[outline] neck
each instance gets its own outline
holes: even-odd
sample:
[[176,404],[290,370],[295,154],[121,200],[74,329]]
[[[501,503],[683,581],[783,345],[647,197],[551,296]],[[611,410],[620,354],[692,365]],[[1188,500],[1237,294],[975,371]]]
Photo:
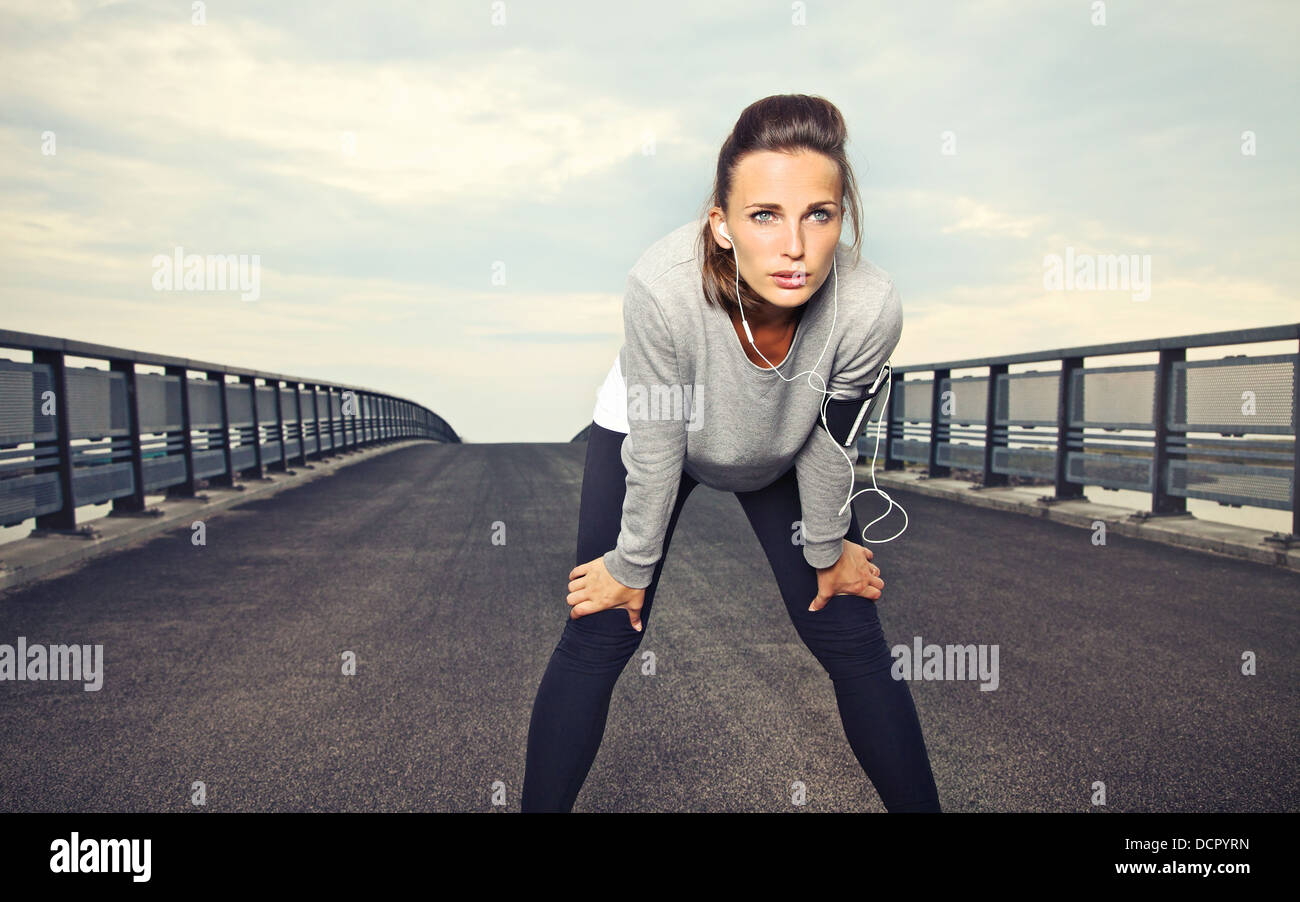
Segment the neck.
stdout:
[[[750,325],[752,329],[771,330],[783,330],[788,329],[799,319],[806,303],[794,308],[782,308],[772,304],[766,304],[760,311],[746,311],[744,318]],[[738,325],[742,319],[738,312],[733,318]]]

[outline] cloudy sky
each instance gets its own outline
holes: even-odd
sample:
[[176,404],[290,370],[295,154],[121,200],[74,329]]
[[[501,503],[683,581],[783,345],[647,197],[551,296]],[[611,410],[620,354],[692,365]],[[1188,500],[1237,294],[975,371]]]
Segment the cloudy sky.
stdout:
[[[1297,3],[1091,2],[611,2],[97,2],[0,0],[0,327],[356,384],[396,393],[434,408],[469,441],[566,441],[588,423],[596,391],[622,343],[621,292],[626,271],[649,243],[693,216],[705,198],[719,146],[746,104],[773,93],[821,94],[844,111],[865,210],[863,255],[896,277],[906,316],[895,365],[1298,321]],[[237,291],[159,292],[153,286],[155,254],[259,254],[259,297],[246,302]],[[1150,255],[1150,299],[1134,300],[1134,291],[1046,291],[1044,258],[1072,253]]]

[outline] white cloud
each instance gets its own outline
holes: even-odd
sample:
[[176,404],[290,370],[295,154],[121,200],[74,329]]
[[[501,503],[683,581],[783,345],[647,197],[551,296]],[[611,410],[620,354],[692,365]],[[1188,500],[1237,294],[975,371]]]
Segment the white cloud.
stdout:
[[[1296,183],[1277,155],[1296,141],[1289,43],[1298,8],[1260,3],[1225,14],[1218,4],[1185,4],[1177,16],[1113,4],[1104,30],[1087,24],[1088,7],[1013,3],[817,7],[797,30],[787,11],[675,3],[616,10],[601,2],[511,8],[509,29],[490,28],[488,8],[448,11],[409,1],[358,7],[321,1],[303,21],[297,7],[208,4],[208,25],[189,25],[189,3],[0,2],[0,74],[7,116],[0,124],[0,270],[6,274],[5,327],[333,379],[355,378],[429,404],[463,430],[486,440],[566,439],[581,426],[620,340],[622,272],[656,234],[686,220],[711,181],[718,147],[744,105],[768,93],[806,90],[839,102],[850,128],[873,240],[884,222],[908,312],[898,362],[949,359],[1158,336],[1294,321]],[[193,252],[262,255],[262,299],[152,292],[150,259],[178,244]],[[1041,257],[1069,247],[1077,253],[1151,253],[1155,285],[1147,303],[1120,293],[1044,293]],[[1260,133],[1260,158],[1242,158],[1236,138],[1247,127]],[[486,272],[496,260],[510,264],[510,286],[492,290]],[[940,156],[940,133],[958,132],[960,156]],[[40,154],[43,130],[57,132],[58,155]],[[641,156],[648,136],[658,153]]]

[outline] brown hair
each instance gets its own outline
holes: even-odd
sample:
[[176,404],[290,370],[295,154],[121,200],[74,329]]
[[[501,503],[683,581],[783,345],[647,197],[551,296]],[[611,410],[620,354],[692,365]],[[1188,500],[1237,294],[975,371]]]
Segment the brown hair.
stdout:
[[[836,106],[822,97],[802,94],[771,95],[753,103],[743,110],[719,152],[713,190],[700,215],[706,218],[699,239],[703,286],[706,302],[722,307],[730,316],[736,314],[738,302],[735,296],[736,264],[730,249],[721,248],[714,239],[706,211],[715,205],[726,209],[736,167],[746,154],[763,151],[790,153],[813,151],[825,155],[838,165],[841,178],[843,210],[853,225],[854,239],[851,246],[856,264],[860,258],[859,200],[854,174],[845,149],[847,129],[842,115]],[[765,303],[742,278],[740,294],[747,311]]]

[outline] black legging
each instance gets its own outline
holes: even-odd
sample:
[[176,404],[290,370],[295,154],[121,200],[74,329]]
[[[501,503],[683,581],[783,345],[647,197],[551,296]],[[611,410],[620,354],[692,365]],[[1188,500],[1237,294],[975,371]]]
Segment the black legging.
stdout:
[[[892,657],[882,633],[874,601],[854,595],[836,595],[818,613],[806,610],[818,591],[816,571],[804,559],[801,546],[790,541],[790,524],[802,517],[794,466],[764,489],[736,494],[770,562],[795,630],[832,679],[845,734],[855,755],[889,812],[940,811],[936,787],[908,683],[891,677]],[[634,630],[625,608],[614,608],[572,619],[564,606],[565,626],[540,684],[530,718],[521,811],[570,811],[602,741],[613,686],[647,631],[655,592],[683,502],[698,483],[683,471],[675,506],[667,525],[662,558],[655,567],[640,614],[643,631]],[[626,474],[620,454],[624,434],[591,424],[581,495],[576,564],[589,562],[615,547],[620,529]],[[849,535],[860,537],[862,531],[854,511]]]

